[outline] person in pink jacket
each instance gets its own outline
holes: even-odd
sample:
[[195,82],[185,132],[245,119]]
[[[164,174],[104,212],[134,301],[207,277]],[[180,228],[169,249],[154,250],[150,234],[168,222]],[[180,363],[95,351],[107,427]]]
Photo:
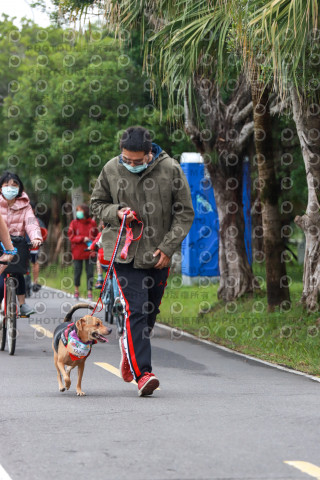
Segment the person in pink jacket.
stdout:
[[[40,227],[31,207],[28,195],[25,193],[23,184],[20,178],[16,174],[6,171],[0,178],[0,212],[7,226],[11,236],[25,237],[27,233],[34,248],[42,243],[42,237]],[[25,283],[23,274],[14,273],[14,275],[17,279],[17,289],[16,287],[17,296],[20,306],[20,314],[27,317],[35,311],[25,303]],[[4,278],[6,273],[0,275],[0,303],[2,303]]]

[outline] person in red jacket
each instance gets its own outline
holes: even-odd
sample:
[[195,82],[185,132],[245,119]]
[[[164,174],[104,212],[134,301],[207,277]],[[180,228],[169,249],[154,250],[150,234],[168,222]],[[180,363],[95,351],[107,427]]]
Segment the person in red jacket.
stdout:
[[89,215],[89,207],[85,204],[81,204],[76,209],[76,218],[70,224],[68,231],[68,236],[71,243],[71,250],[74,263],[74,281],[75,289],[74,298],[79,299],[79,290],[81,274],[84,260],[86,270],[87,280],[88,299],[92,301],[92,289],[94,274],[95,254],[87,250],[98,233],[97,224]]

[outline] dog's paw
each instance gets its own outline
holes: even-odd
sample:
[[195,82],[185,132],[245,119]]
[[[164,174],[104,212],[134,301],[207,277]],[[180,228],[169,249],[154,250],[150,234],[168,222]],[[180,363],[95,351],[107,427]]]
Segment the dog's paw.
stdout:
[[71,380],[69,379],[65,379],[65,386],[68,391],[71,385]]
[[65,387],[61,387],[59,390],[60,392],[64,392],[65,391]]
[[81,391],[77,391],[77,396],[85,396],[86,395],[85,392]]

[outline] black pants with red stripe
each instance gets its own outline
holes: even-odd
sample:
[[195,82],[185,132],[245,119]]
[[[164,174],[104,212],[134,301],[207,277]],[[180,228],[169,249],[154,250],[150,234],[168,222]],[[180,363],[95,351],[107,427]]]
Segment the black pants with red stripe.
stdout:
[[152,330],[154,326],[165,287],[170,268],[158,269],[141,269],[133,268],[133,262],[126,264],[115,263],[114,268],[120,292],[121,299],[126,312],[124,336],[124,344],[131,370],[136,381],[146,372],[152,372],[151,359],[151,346],[150,339]]

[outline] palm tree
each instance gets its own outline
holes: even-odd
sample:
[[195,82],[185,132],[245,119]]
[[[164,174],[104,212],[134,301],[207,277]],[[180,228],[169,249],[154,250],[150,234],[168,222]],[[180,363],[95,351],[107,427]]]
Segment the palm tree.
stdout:
[[286,272],[286,266],[284,260],[284,244],[281,235],[281,221],[279,211],[278,200],[279,196],[278,189],[278,184],[275,172],[274,157],[272,145],[272,128],[270,112],[270,87],[259,80],[259,70],[251,72],[251,90],[253,103],[256,159],[258,168],[260,201],[262,208],[262,219],[264,251],[266,260],[266,275],[267,295],[269,310],[273,310],[274,306],[282,304],[282,302],[290,301],[288,282]]
[[[191,83],[196,96],[200,94],[197,84],[198,79],[210,79],[217,89],[217,81],[221,85],[230,72],[226,67],[226,60],[232,56],[228,50],[233,47],[241,54],[241,60],[248,60],[241,46],[248,35],[245,25],[247,12],[234,1],[212,2],[205,0],[177,2],[179,9],[163,21],[164,12],[168,12],[164,6],[173,2],[160,2],[159,10],[153,11],[153,16],[157,18],[159,13],[162,22],[159,29],[149,43],[146,54],[158,55],[160,61],[155,75],[162,80],[161,87],[165,86],[173,103],[178,103],[180,97],[185,96],[184,86]],[[267,290],[269,309],[290,299],[285,264],[282,260],[284,247],[281,235],[281,230],[274,162],[271,146],[268,83],[259,79],[260,74],[255,54],[251,56],[251,88],[253,104],[248,97],[247,105],[243,106],[241,114],[254,112],[255,140],[257,153],[260,184],[260,194],[263,205],[262,213],[264,232],[264,245],[266,258]],[[221,117],[220,128],[214,128],[218,139],[206,146],[208,152],[215,151],[220,162],[210,162],[208,166],[219,203],[224,197],[218,193],[225,191],[226,182],[221,181],[221,177],[227,179],[229,175],[218,175],[222,170],[221,158],[224,167],[229,154],[237,153],[235,142],[225,142],[231,136],[225,130],[236,130],[239,139],[244,135],[248,128],[252,129],[253,125],[250,121],[244,122],[240,131],[222,115],[223,107],[218,104],[210,120]],[[230,226],[232,220],[222,215],[227,209],[223,207],[219,213],[219,220],[222,227],[220,234],[220,244],[221,248],[220,269],[228,275],[225,258],[229,254],[232,243],[228,237],[224,242],[224,225]],[[187,122],[193,125],[187,130],[199,149],[203,146],[198,142],[198,122],[191,121],[186,108]],[[126,7],[126,13],[121,17],[127,26],[131,20],[129,1],[119,2]],[[209,91],[208,96],[203,102],[210,105],[210,99],[219,97]],[[222,275],[220,295],[227,283]],[[177,79],[184,80],[182,88],[177,89]],[[154,6],[154,2],[148,3],[149,14]],[[241,268],[236,268],[237,278],[241,275]],[[243,42],[236,43],[235,36],[239,36]],[[208,66],[204,61],[207,57],[212,59]],[[232,200],[224,195],[226,205]],[[184,62],[178,61],[183,57]]]
[[320,110],[319,106],[320,96],[318,84],[319,66],[319,39],[318,22],[319,12],[317,0],[279,0],[266,2],[262,8],[257,9],[250,22],[255,32],[261,32],[265,39],[264,50],[267,54],[266,61],[271,63],[274,81],[282,97],[291,99],[293,117],[295,122],[303,156],[307,178],[308,192],[308,205],[304,215],[296,217],[295,221],[305,233],[306,241],[306,246],[303,281],[304,287],[301,301],[310,311],[319,308],[320,287],[320,203],[319,199],[320,185]]

